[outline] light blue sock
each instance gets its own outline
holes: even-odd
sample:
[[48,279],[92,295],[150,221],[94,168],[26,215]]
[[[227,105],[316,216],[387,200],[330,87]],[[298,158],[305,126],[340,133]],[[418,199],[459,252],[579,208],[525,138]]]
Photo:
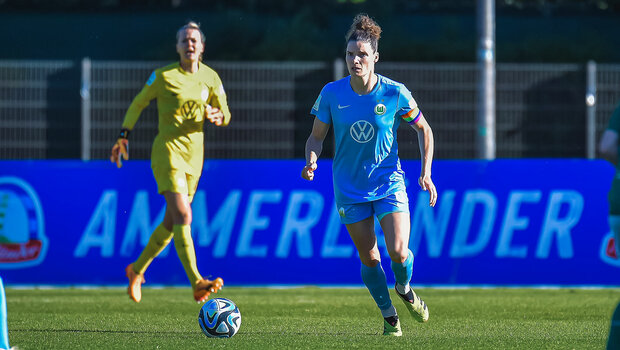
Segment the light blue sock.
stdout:
[[7,314],[6,302],[5,297],[5,293],[1,276],[0,279],[0,349],[10,349],[8,337]]
[[362,279],[380,310],[387,310],[392,306],[387,285],[385,273],[380,263],[374,267],[369,267],[363,264],[361,265],[361,273]]
[[404,286],[409,285],[412,277],[413,265],[414,257],[412,252],[408,249],[408,256],[406,260],[402,263],[397,263],[393,261],[391,263],[391,267],[395,277],[395,281],[399,284]]

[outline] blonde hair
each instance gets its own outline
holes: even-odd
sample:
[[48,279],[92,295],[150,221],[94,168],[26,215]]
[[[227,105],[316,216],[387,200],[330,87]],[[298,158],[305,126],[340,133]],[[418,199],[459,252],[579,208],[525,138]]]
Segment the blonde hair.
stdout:
[[204,47],[205,42],[205,38],[204,34],[200,28],[200,24],[196,22],[192,21],[188,21],[187,23],[180,28],[179,29],[176,35],[177,43],[180,38],[182,32],[188,29],[191,29],[198,30],[200,34],[201,40],[202,41]]
[[378,50],[378,40],[380,39],[382,30],[380,26],[372,19],[365,13],[361,13],[356,15],[350,28],[345,37],[347,43],[351,41],[361,41],[370,43],[371,46],[375,52]]

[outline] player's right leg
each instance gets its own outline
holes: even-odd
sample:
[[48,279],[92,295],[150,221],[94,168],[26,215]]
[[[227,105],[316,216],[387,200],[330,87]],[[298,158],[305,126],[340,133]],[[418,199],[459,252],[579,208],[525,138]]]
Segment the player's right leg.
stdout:
[[422,299],[414,292],[410,286],[413,269],[413,254],[408,248],[410,229],[410,220],[408,204],[406,193],[397,193],[372,203],[376,212],[383,230],[386,242],[386,246],[391,258],[391,266],[396,280],[395,289],[400,298],[413,318],[420,322],[427,322],[429,318],[429,312],[428,308]]
[[[380,263],[380,253],[377,247],[376,237],[374,231],[374,217],[369,210],[370,216],[360,221],[346,224],[347,229],[358,251],[361,262],[361,273],[362,279],[376,303],[384,319],[384,335],[393,336],[401,336],[402,332],[396,311],[391,301],[384,271]],[[349,214],[349,220],[354,220]],[[347,213],[351,213],[351,210],[346,210]],[[367,214],[361,214],[362,217]]]
[[157,227],[151,235],[149,241],[136,261],[126,267],[126,275],[129,280],[128,293],[131,299],[137,302],[141,302],[141,285],[145,282],[144,273],[155,257],[159,255],[172,239],[172,232],[166,226],[167,221],[171,224],[171,218],[169,215],[168,211],[166,211],[164,222]]

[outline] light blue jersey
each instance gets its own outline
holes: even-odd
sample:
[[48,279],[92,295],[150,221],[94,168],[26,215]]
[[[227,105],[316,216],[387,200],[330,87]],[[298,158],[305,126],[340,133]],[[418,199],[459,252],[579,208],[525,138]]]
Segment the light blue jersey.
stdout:
[[360,203],[377,200],[405,189],[403,172],[399,161],[396,134],[401,118],[413,124],[417,121],[420,115],[417,105],[409,90],[402,84],[377,74],[379,80],[371,93],[362,96],[354,92],[350,84],[350,76],[327,84],[322,90],[311,111],[322,122],[333,125],[335,135],[336,151],[333,162],[333,177],[335,197],[338,205]]

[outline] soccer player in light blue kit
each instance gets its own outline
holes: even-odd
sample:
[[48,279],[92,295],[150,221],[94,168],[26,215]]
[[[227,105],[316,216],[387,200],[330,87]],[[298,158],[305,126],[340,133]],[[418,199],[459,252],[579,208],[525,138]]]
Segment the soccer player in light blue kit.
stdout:
[[336,147],[333,163],[333,180],[337,209],[359,253],[362,279],[379,308],[384,319],[384,335],[401,336],[402,332],[396,310],[391,302],[374,230],[374,215],[378,219],[385,236],[386,246],[391,259],[391,265],[396,281],[395,289],[413,317],[420,322],[426,322],[429,317],[428,307],[409,286],[413,268],[413,254],[408,248],[410,232],[410,216],[403,172],[400,165],[396,135],[401,120],[408,122],[417,133],[422,159],[421,173],[418,182],[422,189],[430,193],[429,206],[434,206],[437,199],[437,191],[431,179],[431,168],[434,146],[433,133],[408,89],[402,84],[375,73],[374,66],[378,59],[377,51],[381,28],[364,13],[356,16],[346,38],[346,62],[350,76],[328,84],[322,90],[311,111],[315,117],[312,131],[306,143],[306,164],[301,173],[303,178],[312,181],[317,167],[317,160],[322,150],[322,145],[331,124],[334,128]]

